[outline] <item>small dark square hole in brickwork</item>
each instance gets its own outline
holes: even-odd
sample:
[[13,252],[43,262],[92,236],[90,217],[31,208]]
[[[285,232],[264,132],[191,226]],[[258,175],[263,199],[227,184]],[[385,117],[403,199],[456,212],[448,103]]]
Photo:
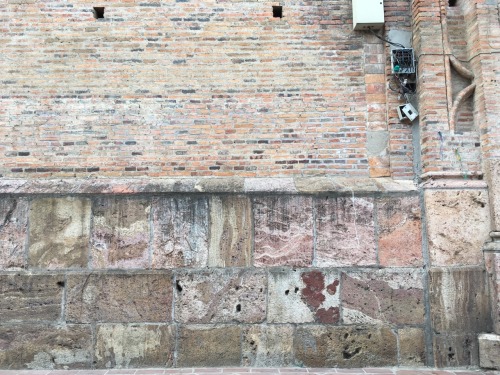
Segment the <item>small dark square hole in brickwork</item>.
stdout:
[[457,2],[457,0],[449,0],[449,6],[452,7],[456,6]]
[[276,18],[282,18],[283,16],[283,11],[282,6],[272,6],[273,13],[273,17]]
[[99,19],[105,18],[104,17],[104,13],[105,7],[94,7],[93,10],[94,18]]

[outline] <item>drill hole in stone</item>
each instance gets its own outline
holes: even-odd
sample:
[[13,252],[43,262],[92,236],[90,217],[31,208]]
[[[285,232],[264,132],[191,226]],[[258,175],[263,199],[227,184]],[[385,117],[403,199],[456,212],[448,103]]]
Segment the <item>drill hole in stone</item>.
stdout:
[[177,281],[176,284],[176,288],[178,292],[182,292],[183,289],[179,281]]
[[236,312],[241,312],[241,304],[237,304],[236,307]]
[[456,6],[457,2],[457,0],[449,0],[449,7],[452,7]]
[[93,12],[95,20],[96,19],[103,19],[104,17],[104,13],[105,7],[93,7]]
[[294,292],[297,293],[298,293],[299,289],[298,287],[295,287]]
[[286,290],[285,293],[285,295],[289,295],[289,290]]
[[282,18],[283,16],[283,11],[282,6],[272,6],[273,16],[275,18]]

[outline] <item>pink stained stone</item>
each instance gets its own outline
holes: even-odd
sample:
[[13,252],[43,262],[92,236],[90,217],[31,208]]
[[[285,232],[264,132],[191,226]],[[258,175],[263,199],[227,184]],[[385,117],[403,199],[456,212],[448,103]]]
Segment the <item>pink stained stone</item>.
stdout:
[[255,198],[254,205],[255,240],[254,265],[258,267],[269,266],[311,266],[313,256],[313,221],[312,198],[301,196],[271,196]]

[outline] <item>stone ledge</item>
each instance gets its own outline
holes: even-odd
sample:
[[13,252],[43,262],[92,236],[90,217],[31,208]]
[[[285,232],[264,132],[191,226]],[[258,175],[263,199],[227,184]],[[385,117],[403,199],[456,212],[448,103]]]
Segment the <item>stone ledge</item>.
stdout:
[[261,193],[302,194],[349,193],[402,193],[416,191],[417,187],[412,180],[395,180],[387,178],[308,177],[286,178],[211,178],[206,178],[124,179],[108,179],[104,178],[84,179],[6,179],[0,180],[0,194],[122,194],[126,195],[162,193],[240,193],[257,194]]

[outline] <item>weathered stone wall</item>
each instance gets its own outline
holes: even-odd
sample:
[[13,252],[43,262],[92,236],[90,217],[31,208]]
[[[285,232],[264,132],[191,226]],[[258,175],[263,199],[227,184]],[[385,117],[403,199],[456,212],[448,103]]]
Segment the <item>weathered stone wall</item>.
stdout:
[[[151,366],[336,366],[346,367],[399,365],[478,366],[477,333],[491,331],[492,323],[487,277],[480,249],[488,234],[489,208],[483,182],[454,192],[439,185],[425,185],[424,202],[412,182],[387,179],[318,179],[230,179],[168,180],[153,182],[137,180],[106,182],[102,180],[60,181],[4,181],[0,190],[1,226],[0,368],[101,368]],[[422,222],[422,203],[429,217]]]
[[[2,186],[18,193],[1,195],[2,270],[0,274],[0,368],[48,368],[166,366],[305,366],[426,365],[426,290],[423,266],[420,199],[411,183],[373,186],[366,184],[352,192],[323,188],[334,180],[312,179],[308,182],[309,193],[292,192],[292,188],[301,189],[298,181],[264,191],[256,182],[246,181],[249,193],[196,192],[187,193],[163,192],[122,195],[111,194],[124,186],[95,187],[101,194],[24,195],[35,186]],[[53,190],[72,190],[52,181]],[[402,244],[402,233],[408,246]]]
[[[93,175],[118,176],[246,176],[337,175],[411,178],[413,151],[411,126],[400,123],[396,114],[397,94],[386,92],[388,54],[383,42],[366,32],[352,31],[351,0],[282,1],[284,18],[272,18],[272,1],[161,0],[90,2],[86,0],[5,0],[0,4],[2,93],[0,99],[0,176],[37,178],[52,176],[68,177]],[[385,0],[387,29],[409,30],[411,26],[409,0]],[[92,8],[105,5],[104,19],[94,20]]]

